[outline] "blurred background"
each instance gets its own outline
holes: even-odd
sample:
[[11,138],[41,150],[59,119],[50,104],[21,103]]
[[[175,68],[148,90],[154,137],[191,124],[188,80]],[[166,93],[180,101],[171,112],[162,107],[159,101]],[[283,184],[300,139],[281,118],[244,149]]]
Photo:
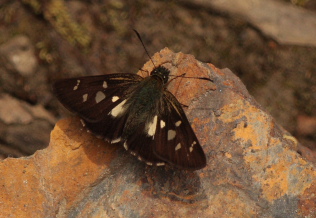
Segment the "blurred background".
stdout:
[[263,108],[273,116],[277,122],[298,139],[301,144],[301,148],[311,161],[316,161],[316,0],[237,0],[233,1],[219,0],[181,0],[175,1],[159,0],[153,1],[137,0],[133,1],[123,0],[92,0],[88,1],[78,0],[0,0],[0,158],[28,156],[48,145],[50,132],[59,118],[69,115],[52,95],[51,86],[56,79],[88,75],[119,73],[136,73],[148,59],[144,50],[132,29],[137,29],[151,55],[166,47],[176,52],[181,52],[194,55],[197,60],[214,64],[217,68],[228,68],[241,78],[248,90]]

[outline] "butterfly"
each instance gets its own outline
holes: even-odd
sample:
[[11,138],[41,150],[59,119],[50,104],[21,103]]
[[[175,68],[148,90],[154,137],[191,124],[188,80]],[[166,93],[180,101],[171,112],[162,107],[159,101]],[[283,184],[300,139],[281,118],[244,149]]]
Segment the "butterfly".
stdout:
[[134,156],[150,165],[161,166],[167,164],[180,169],[196,170],[206,166],[206,158],[202,148],[183,110],[181,105],[173,94],[167,90],[170,71],[166,68],[162,66],[157,66],[150,74],[150,76],[144,78],[136,74],[129,74],[129,73],[82,77],[59,80],[53,84],[53,92],[58,99],[68,110],[77,114],[81,119],[84,126],[97,136],[105,139],[112,144],[120,143]]
[[[57,98],[68,110],[77,114],[81,119],[83,126],[100,138],[104,139],[112,144],[121,144],[128,151],[139,159],[149,165],[162,166],[166,164],[176,168],[188,170],[195,170],[200,169],[206,166],[206,158],[203,150],[183,110],[181,105],[173,94],[167,90],[170,72],[166,67],[156,66],[151,72],[149,76],[144,78],[136,74],[125,73],[73,78],[56,81],[53,85],[53,92]],[[141,42],[148,56],[150,56],[144,45],[138,32],[134,30]]]

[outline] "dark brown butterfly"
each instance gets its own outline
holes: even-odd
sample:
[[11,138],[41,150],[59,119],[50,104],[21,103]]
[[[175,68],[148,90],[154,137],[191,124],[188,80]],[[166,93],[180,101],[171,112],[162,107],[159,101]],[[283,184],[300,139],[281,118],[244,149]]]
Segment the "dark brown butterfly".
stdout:
[[113,144],[119,143],[134,156],[150,165],[155,165],[159,166],[167,164],[182,169],[189,169],[193,170],[200,169],[206,166],[206,157],[192,128],[178,100],[167,89],[170,71],[162,66],[157,66],[150,74],[150,76],[144,78],[135,74],[114,74],[66,79],[55,82],[53,86],[53,92],[62,104],[69,110],[80,116],[85,127],[97,136],[105,139],[109,142]]

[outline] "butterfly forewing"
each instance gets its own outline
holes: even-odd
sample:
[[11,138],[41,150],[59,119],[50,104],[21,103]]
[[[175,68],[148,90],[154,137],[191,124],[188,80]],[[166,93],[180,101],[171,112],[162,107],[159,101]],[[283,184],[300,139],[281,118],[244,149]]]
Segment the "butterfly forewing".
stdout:
[[62,104],[69,110],[77,114],[84,119],[91,122],[96,122],[104,119],[111,110],[125,99],[127,98],[128,94],[142,78],[135,74],[109,74],[111,75],[94,76],[82,77],[71,79],[58,80],[53,86],[53,92]]
[[179,168],[188,169],[199,169],[205,167],[206,163],[206,159],[203,151],[193,130],[192,129],[180,104],[174,96],[166,90],[164,92],[164,97],[163,97],[155,135],[155,143],[154,152],[158,157],[175,166]]

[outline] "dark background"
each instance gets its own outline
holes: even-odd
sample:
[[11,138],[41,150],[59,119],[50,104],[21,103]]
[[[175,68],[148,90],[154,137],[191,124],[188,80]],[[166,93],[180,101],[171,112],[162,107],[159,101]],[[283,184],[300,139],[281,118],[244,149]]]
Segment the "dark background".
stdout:
[[[49,133],[58,119],[68,114],[60,105],[51,93],[51,84],[58,79],[78,76],[117,73],[135,73],[149,59],[132,29],[137,29],[151,55],[165,47],[169,48],[175,52],[181,52],[194,55],[198,60],[214,64],[217,68],[228,68],[240,77],[249,91],[255,98],[276,120],[282,126],[297,138],[304,146],[316,151],[316,47],[281,43],[263,33],[259,27],[254,25],[246,18],[200,4],[196,1],[130,1],[126,0],[116,1],[37,1],[33,0],[15,1],[0,0],[0,158],[30,155],[38,149],[46,147],[49,142]],[[315,1],[297,1],[296,6],[316,13]],[[300,31],[298,28],[290,31]]]

